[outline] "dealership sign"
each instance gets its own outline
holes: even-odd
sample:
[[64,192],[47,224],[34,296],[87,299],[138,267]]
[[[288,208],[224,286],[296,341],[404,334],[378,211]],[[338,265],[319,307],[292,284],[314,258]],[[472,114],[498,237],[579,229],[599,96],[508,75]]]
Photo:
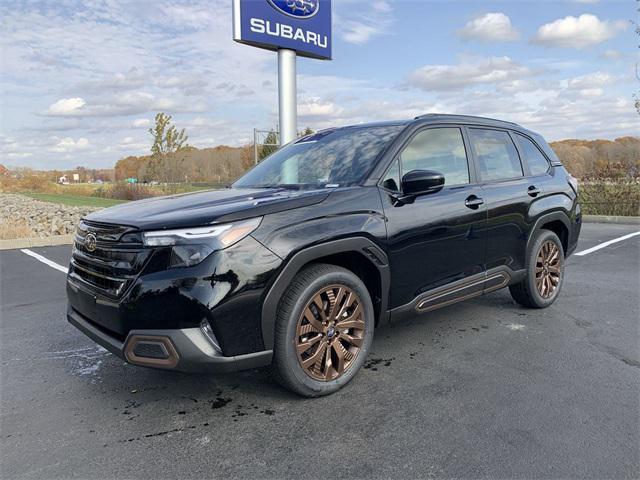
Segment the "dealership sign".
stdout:
[[331,59],[331,0],[233,0],[233,33],[235,41],[271,50],[288,49],[293,50],[300,56],[321,59]]

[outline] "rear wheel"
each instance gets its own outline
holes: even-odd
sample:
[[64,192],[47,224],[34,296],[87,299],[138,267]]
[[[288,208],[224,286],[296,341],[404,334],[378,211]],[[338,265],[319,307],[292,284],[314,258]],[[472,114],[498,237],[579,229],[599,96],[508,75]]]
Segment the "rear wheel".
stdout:
[[349,270],[332,265],[316,264],[305,268],[292,281],[279,306],[276,324],[273,368],[276,379],[285,387],[301,395],[311,397],[330,394],[338,390],[354,377],[364,362],[373,338],[374,314],[370,296],[363,282]]
[[564,251],[561,241],[553,231],[541,230],[538,234],[529,253],[527,272],[525,279],[521,282],[509,287],[513,299],[521,305],[532,308],[545,308],[552,304],[560,293],[564,275]]

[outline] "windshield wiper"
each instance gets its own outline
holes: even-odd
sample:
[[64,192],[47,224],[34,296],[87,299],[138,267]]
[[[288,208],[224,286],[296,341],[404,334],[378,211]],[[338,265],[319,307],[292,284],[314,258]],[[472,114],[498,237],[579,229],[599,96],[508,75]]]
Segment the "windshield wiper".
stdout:
[[249,188],[271,189],[278,189],[297,190],[301,190],[302,186],[298,184],[263,184],[259,185],[256,185]]

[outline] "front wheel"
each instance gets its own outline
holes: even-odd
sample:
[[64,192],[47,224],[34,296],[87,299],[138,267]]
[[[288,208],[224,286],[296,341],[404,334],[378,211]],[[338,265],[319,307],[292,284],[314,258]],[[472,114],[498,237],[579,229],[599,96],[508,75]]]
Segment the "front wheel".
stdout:
[[374,311],[369,293],[363,282],[351,271],[333,265],[315,264],[305,268],[293,279],[279,306],[276,323],[273,368],[275,378],[285,387],[303,396],[314,397],[333,393],[350,381],[362,366],[368,353],[373,338],[374,322]]
[[526,307],[533,308],[546,308],[555,301],[560,292],[564,276],[564,251],[561,241],[554,232],[547,230],[541,230],[538,234],[529,253],[527,272],[524,280],[519,283],[509,287],[511,295],[516,302]]

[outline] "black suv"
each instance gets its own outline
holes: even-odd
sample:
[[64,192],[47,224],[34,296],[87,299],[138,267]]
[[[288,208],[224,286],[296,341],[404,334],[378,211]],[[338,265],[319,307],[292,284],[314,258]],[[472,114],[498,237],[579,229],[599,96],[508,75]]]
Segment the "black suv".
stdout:
[[508,286],[515,301],[527,307],[545,308],[556,300],[562,285],[565,259],[575,249],[581,225],[576,183],[541,136],[509,122],[467,116],[425,115],[412,120],[361,125],[324,130],[299,139],[278,150],[226,189],[143,200],[89,214],[78,226],[67,283],[69,321],[95,341],[132,364],[176,370],[221,372],[272,365],[276,378],[288,388],[306,397],[332,393],[353,379],[365,360],[377,325],[426,312]]

